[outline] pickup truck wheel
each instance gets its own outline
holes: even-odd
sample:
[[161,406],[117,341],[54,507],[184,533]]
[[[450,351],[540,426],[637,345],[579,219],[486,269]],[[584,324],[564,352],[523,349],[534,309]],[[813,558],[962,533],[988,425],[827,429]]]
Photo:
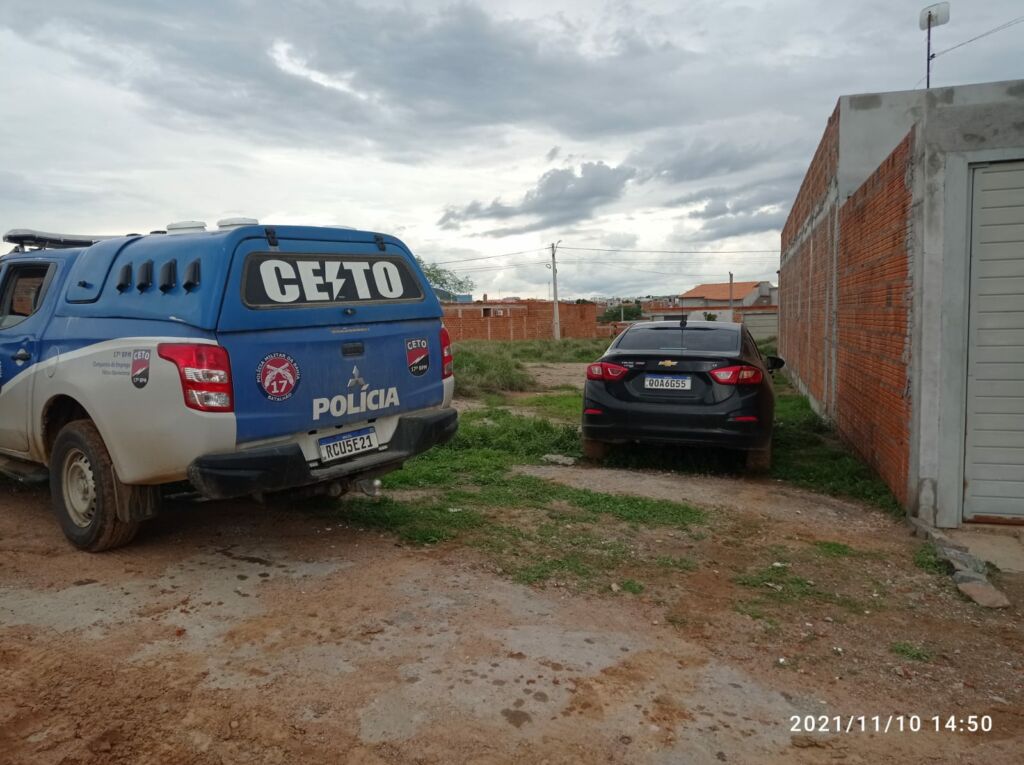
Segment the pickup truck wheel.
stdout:
[[50,459],[50,485],[53,510],[65,535],[71,543],[80,549],[92,552],[99,552],[127,544],[137,533],[139,522],[123,522],[117,517],[115,476],[110,456],[94,424],[89,420],[77,420],[68,424],[58,433]]

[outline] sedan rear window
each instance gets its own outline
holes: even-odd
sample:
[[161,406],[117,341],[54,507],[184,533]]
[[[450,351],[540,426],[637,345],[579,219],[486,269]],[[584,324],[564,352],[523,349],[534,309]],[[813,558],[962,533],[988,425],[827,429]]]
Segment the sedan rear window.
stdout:
[[724,328],[688,327],[684,330],[676,327],[634,328],[626,331],[615,348],[625,350],[698,351],[732,353],[738,352],[740,344],[740,334],[736,329]]

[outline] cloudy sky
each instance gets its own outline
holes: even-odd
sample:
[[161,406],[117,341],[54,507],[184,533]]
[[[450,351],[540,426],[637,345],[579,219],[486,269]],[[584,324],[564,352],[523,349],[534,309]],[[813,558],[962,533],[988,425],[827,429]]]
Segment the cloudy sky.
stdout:
[[[190,0],[162,3],[133,0],[1,0],[0,5],[0,229],[23,227],[90,233],[148,231],[174,220],[248,215],[273,223],[339,224],[396,234],[427,260],[446,263],[476,280],[476,293],[546,297],[550,286],[542,248],[560,239],[559,290],[563,296],[675,294],[703,280],[775,278],[780,228],[824,125],[839,94],[918,88],[923,77],[924,37],[916,22],[923,0],[622,1],[532,0],[457,2]],[[1024,23],[935,59],[933,85],[1024,78]],[[935,31],[935,48],[942,50],[1024,13],[1020,0],[953,1],[952,22]],[[622,250],[679,250],[701,254],[662,254]]]

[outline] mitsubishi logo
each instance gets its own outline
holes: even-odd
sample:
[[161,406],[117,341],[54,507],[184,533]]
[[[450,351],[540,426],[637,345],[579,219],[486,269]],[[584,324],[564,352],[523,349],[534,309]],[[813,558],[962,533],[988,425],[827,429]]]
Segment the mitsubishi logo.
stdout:
[[351,389],[359,385],[360,390],[367,390],[368,385],[359,373],[358,366],[354,366],[351,379],[348,382],[347,387]]

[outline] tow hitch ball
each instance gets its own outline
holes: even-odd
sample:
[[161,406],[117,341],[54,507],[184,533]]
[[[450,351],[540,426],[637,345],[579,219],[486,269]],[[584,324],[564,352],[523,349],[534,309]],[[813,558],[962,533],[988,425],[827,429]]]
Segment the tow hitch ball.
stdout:
[[373,479],[365,479],[356,482],[356,485],[359,490],[367,496],[372,497],[379,497],[381,494],[382,483],[380,479],[375,478]]

